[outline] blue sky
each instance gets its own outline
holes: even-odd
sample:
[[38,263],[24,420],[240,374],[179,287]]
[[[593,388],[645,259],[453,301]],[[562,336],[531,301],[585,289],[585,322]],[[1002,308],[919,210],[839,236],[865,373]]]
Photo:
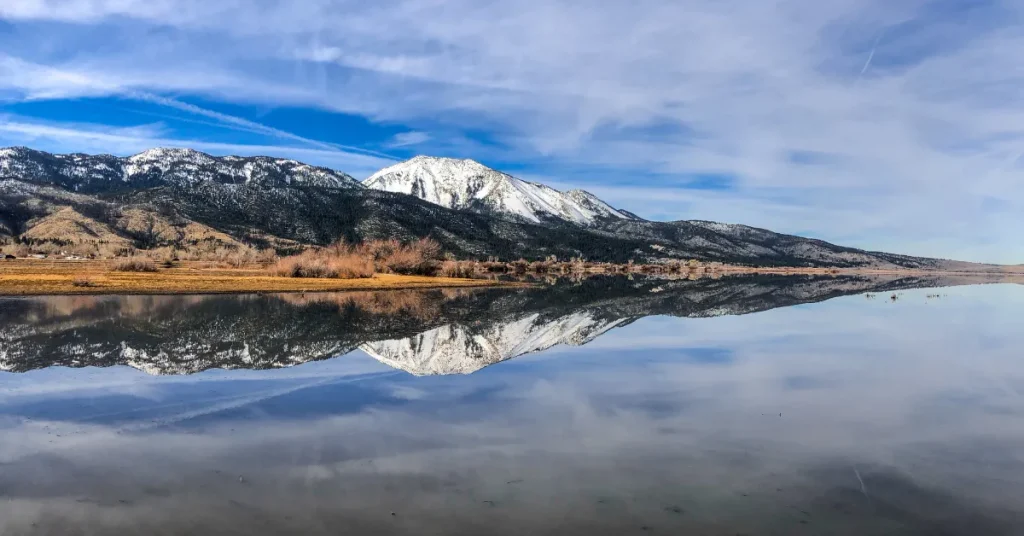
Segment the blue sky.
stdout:
[[527,179],[590,190],[613,204],[652,219],[706,219],[749,224],[871,249],[989,262],[1024,262],[1024,183],[1020,161],[1024,147],[1024,58],[1024,3],[1017,1],[748,0],[614,1],[582,3],[566,0],[402,0],[375,2],[340,0],[277,1],[273,0],[6,0],[0,4],[0,145],[25,145],[46,150],[129,154],[155,146],[188,146],[215,154],[272,154],[333,167],[362,178],[393,161],[419,154],[472,158]]

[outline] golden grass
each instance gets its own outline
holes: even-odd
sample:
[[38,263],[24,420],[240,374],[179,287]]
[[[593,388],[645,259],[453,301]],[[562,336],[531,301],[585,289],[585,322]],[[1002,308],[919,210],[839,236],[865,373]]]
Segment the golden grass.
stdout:
[[77,287],[91,287],[96,286],[94,282],[91,278],[87,277],[80,276],[76,276],[72,281],[72,286]]
[[[173,267],[153,272],[111,272],[114,261],[84,261],[19,259],[10,261],[0,261],[0,295],[127,294],[200,294],[268,292],[320,292],[346,290],[373,290],[490,286],[501,284],[493,281],[451,278],[378,274],[370,278],[351,279],[295,278],[280,277],[268,274],[263,267],[243,268],[220,268],[211,266],[207,263],[183,261]],[[91,286],[76,286],[74,282],[88,280]]]

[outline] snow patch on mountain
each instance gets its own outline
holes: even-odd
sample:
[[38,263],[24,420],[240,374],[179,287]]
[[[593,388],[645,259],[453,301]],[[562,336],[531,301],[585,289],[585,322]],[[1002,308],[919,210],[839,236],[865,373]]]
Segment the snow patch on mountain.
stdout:
[[616,209],[584,190],[559,191],[542,184],[525,181],[485,166],[474,160],[418,156],[410,160],[382,169],[362,183],[369,188],[412,195],[429,202],[452,209],[485,211],[489,213],[511,215],[536,224],[553,218],[589,226],[600,219],[636,219],[631,215]]

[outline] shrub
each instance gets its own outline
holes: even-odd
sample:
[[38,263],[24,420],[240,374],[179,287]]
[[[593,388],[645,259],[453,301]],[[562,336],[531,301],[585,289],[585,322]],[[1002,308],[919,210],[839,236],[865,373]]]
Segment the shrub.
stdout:
[[442,249],[440,243],[428,238],[424,238],[408,244],[408,248],[419,255],[423,258],[429,260],[436,260],[440,258]]
[[337,274],[335,277],[350,279],[372,277],[375,271],[373,262],[369,259],[355,255],[348,255],[329,260],[329,265]]
[[317,278],[336,277],[337,273],[330,271],[327,263],[324,258],[315,252],[308,251],[300,254],[283,258],[278,261],[270,270],[277,275],[287,277],[298,277]]
[[449,260],[442,263],[439,270],[440,274],[446,277],[465,278],[471,278],[476,275],[477,267],[477,263],[469,261],[459,261]]
[[369,241],[355,245],[339,242],[319,250],[307,250],[299,254],[280,259],[269,269],[273,274],[290,277],[335,277],[348,278],[371,277],[375,271],[403,274],[434,275],[440,268],[441,246],[431,239],[423,239],[404,244],[396,239]]
[[343,253],[339,248],[329,248],[321,251],[309,250],[302,253],[280,259],[270,268],[271,273],[285,277],[325,278],[360,278],[371,277],[374,273],[374,267],[371,259],[352,253]]
[[439,267],[438,261],[442,250],[438,243],[428,238],[424,238],[407,244],[403,244],[395,240],[368,242],[359,247],[359,251],[365,251],[372,255],[378,268],[384,271],[400,274],[417,275],[435,275]]
[[116,260],[111,269],[118,272],[157,272],[158,269],[155,263],[150,259],[139,257],[132,257]]
[[76,277],[72,282],[72,287],[92,287],[96,286],[95,282],[91,279],[86,277]]
[[430,271],[427,261],[421,257],[415,252],[406,248],[401,248],[394,251],[385,258],[381,260],[380,264],[383,269],[388,272],[400,274],[413,274],[422,273]]
[[218,262],[234,268],[240,268],[246,266],[251,265],[256,263],[257,253],[253,248],[242,247],[229,249],[220,248],[217,252]]
[[384,260],[402,247],[401,242],[396,239],[388,239],[386,240],[379,240],[367,241],[353,247],[343,242],[339,242],[329,247],[333,249],[348,248],[362,256],[368,257],[375,262],[379,262]]

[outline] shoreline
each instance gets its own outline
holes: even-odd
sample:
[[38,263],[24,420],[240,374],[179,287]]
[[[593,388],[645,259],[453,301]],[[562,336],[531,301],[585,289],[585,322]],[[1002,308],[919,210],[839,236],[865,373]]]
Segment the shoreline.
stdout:
[[[531,286],[528,282],[500,281],[494,278],[465,278],[377,274],[369,278],[346,279],[332,278],[295,278],[270,275],[261,267],[225,268],[206,261],[184,261],[155,272],[116,272],[111,270],[114,260],[18,259],[0,261],[0,297],[63,295],[168,295],[331,292],[463,288],[503,288]],[[752,274],[852,276],[935,276],[977,279],[998,279],[1014,283],[1024,283],[1024,273],[1016,271],[977,271],[898,269],[782,267],[758,268],[720,264],[674,275],[686,277],[721,277]],[[579,272],[579,276],[588,277],[606,275],[666,275],[639,271],[628,272]],[[574,274],[531,274],[533,276],[557,275],[570,276]]]
[[0,260],[0,297],[63,295],[159,295],[281,293],[462,288],[513,287],[520,284],[478,279],[377,274],[369,278],[348,279],[330,278],[295,278],[274,276],[259,268],[220,268],[205,262],[182,262],[171,268],[161,268],[156,272],[116,272],[109,270],[114,261],[18,259],[14,260]]
[[753,268],[737,266],[722,265],[717,268],[719,273],[755,273],[789,275],[835,275],[839,276],[846,275],[934,275],[957,276],[978,276],[993,277],[1024,276],[1024,271],[1007,270],[1003,271],[987,270],[954,270],[948,269],[890,268],[804,268],[798,267],[788,268],[784,267],[770,268]]

